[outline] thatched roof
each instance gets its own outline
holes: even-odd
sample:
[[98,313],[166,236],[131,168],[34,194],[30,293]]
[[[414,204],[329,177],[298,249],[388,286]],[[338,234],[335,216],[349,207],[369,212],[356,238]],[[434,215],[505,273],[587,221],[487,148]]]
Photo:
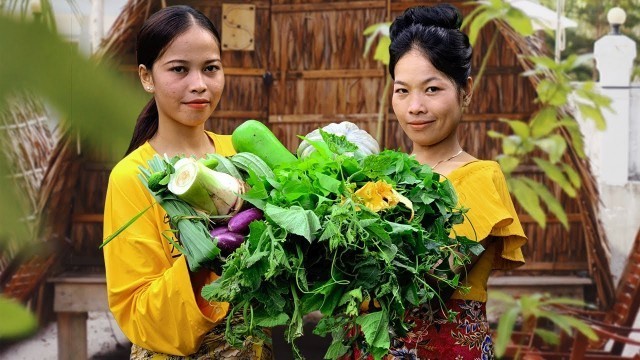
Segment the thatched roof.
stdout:
[[[7,282],[13,282],[11,289],[2,291],[7,295],[25,300],[33,287],[31,275],[25,277],[25,272],[18,269],[24,260],[23,254],[29,257],[33,256],[32,247],[24,247],[25,243],[33,241],[39,242],[38,222],[42,213],[43,208],[42,204],[48,196],[48,192],[43,191],[43,184],[45,179],[50,171],[51,162],[55,160],[54,149],[61,136],[60,132],[51,114],[47,109],[42,100],[28,93],[20,93],[7,100],[7,108],[0,116],[0,146],[3,152],[0,156],[5,156],[14,171],[9,176],[14,179],[18,189],[28,199],[28,208],[23,210],[23,219],[28,223],[32,233],[32,238],[26,239],[12,239],[4,249],[0,249],[0,286]],[[46,266],[43,271],[47,270],[52,261],[45,260]],[[36,276],[35,282],[40,282],[40,276]],[[18,272],[23,275],[15,276]]]
[[109,32],[104,39],[99,49],[96,53],[96,58],[109,58],[115,55],[124,53],[128,50],[132,49],[135,43],[136,35],[142,24],[149,16],[159,8],[166,5],[163,1],[157,0],[129,0],[120,14],[114,22]]

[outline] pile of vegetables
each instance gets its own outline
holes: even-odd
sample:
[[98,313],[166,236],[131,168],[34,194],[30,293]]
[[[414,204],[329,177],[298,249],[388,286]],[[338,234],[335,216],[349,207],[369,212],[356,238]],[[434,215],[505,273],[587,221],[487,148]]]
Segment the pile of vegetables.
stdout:
[[334,124],[304,137],[297,158],[292,156],[263,124],[246,121],[232,134],[236,151],[249,151],[271,163],[271,172],[263,176],[251,173],[245,180],[250,188],[241,197],[263,212],[265,219],[251,223],[247,241],[226,258],[220,278],[203,288],[202,295],[207,300],[230,302],[232,306],[228,319],[239,313],[243,315],[244,326],[227,326],[226,336],[229,342],[239,346],[248,338],[260,338],[264,336],[260,328],[284,325],[286,338],[291,343],[296,357],[302,358],[293,340],[303,335],[303,315],[319,310],[323,316],[313,332],[321,336],[332,335],[333,341],[324,357],[335,359],[346,353],[354,341],[363,341],[358,345],[378,360],[388,353],[391,335],[403,336],[411,329],[405,321],[405,311],[412,307],[438,303],[439,288],[459,286],[458,277],[451,269],[467,261],[467,254],[483,250],[477,243],[451,234],[452,226],[463,221],[465,210],[457,208],[457,197],[451,184],[407,154],[388,150],[378,152],[378,144],[367,134],[357,133],[351,125]]
[[[263,169],[270,172],[268,166],[258,157],[247,152],[227,158],[211,153],[204,159],[176,156],[171,158],[156,156],[148,161],[148,167],[140,167],[139,178],[153,195],[157,203],[166,211],[173,234],[162,233],[166,240],[173,244],[186,258],[191,271],[197,271],[203,268],[219,270],[224,258],[242,244],[249,230],[248,225],[252,220],[262,219],[262,212],[244,201],[241,196],[247,189],[246,183],[242,180],[247,174],[244,169],[249,165],[256,167],[254,163],[260,163]],[[138,214],[103,241],[100,248],[106,245],[120,234],[154,205],[152,204]]]
[[[286,325],[285,335],[297,358],[303,358],[294,343],[303,333],[303,316],[317,310],[323,314],[313,333],[333,337],[325,358],[336,359],[348,352],[354,341],[365,352],[380,360],[388,352],[391,336],[404,336],[411,328],[405,321],[406,310],[418,306],[442,306],[438,293],[445,287],[457,288],[459,277],[451,270],[466,262],[468,254],[482,251],[480,244],[452,233],[452,226],[464,221],[465,209],[457,208],[457,197],[451,184],[407,154],[388,150],[379,152],[379,146],[371,136],[349,123],[333,124],[304,136],[296,157],[287,150],[266,126],[256,120],[248,120],[233,131],[232,142],[238,154],[228,157],[212,154],[203,160],[154,158],[147,169],[142,169],[141,178],[167,213],[178,241],[166,237],[186,255],[191,271],[204,267],[217,270],[221,277],[203,288],[202,295],[207,300],[231,303],[225,336],[232,345],[241,346],[247,341],[267,340],[263,328]],[[243,314],[244,324],[231,326],[232,316]]]

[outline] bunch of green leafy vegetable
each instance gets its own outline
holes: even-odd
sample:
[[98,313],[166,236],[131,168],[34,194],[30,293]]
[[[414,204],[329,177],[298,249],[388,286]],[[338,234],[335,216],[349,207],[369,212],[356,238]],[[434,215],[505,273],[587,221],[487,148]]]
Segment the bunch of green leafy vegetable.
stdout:
[[174,165],[182,157],[164,158],[156,155],[148,161],[148,168],[140,166],[139,178],[154,196],[155,202],[141,211],[104,240],[100,248],[105,246],[141,217],[147,211],[157,202],[166,211],[171,229],[169,234],[162,233],[163,237],[185,255],[191,271],[196,271],[202,268],[218,268],[221,262],[218,255],[220,251],[212,240],[208,228],[211,221],[207,216],[196,211],[193,207],[170,192],[167,187],[171,175],[175,172]]
[[[412,307],[437,303],[439,287],[459,287],[458,277],[450,266],[464,264],[468,254],[483,249],[478,243],[451,234],[453,225],[463,222],[465,209],[457,208],[457,196],[449,180],[441,181],[440,176],[405,153],[387,150],[367,157],[353,157],[356,147],[343,137],[321,131],[324,143],[313,143],[317,150],[312,156],[274,169],[274,177],[266,178],[251,174],[246,181],[252,187],[243,198],[264,211],[265,219],[251,223],[248,240],[227,259],[220,278],[203,288],[202,295],[208,300],[230,302],[232,306],[228,319],[238,313],[244,314],[244,325],[231,327],[227,322],[226,338],[231,344],[240,345],[248,338],[265,338],[261,328],[286,325],[285,335],[297,358],[302,358],[293,340],[303,335],[303,315],[318,310],[324,315],[313,332],[322,335],[331,334],[333,340],[324,358],[335,359],[346,353],[354,341],[362,341],[364,351],[379,359],[387,353],[390,346],[390,334],[402,336],[411,328],[405,321],[405,312]],[[382,180],[390,185],[413,203],[415,214],[407,207],[399,205],[377,212],[368,209],[354,192],[365,184]]]

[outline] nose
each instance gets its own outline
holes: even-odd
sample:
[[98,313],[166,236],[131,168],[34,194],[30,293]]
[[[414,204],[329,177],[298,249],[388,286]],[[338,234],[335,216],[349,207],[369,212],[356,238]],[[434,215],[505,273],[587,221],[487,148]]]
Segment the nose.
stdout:
[[205,80],[203,75],[199,72],[193,72],[192,78],[190,83],[191,89],[190,91],[193,93],[197,93],[199,94],[205,92],[207,88]]
[[426,108],[425,103],[423,97],[417,94],[414,94],[409,96],[408,100],[409,104],[408,108],[408,112],[412,114],[421,114],[426,112]]

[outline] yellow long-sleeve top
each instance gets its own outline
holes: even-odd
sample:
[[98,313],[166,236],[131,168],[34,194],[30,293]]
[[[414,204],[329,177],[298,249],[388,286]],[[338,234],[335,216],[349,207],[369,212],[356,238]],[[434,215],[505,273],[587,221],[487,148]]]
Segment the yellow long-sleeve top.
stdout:
[[[105,261],[108,298],[110,309],[123,332],[131,342],[146,349],[167,354],[186,356],[197,351],[205,334],[227,315],[228,303],[209,303],[200,297],[200,289],[193,289],[188,268],[185,258],[163,237],[162,233],[168,234],[169,226],[165,219],[166,212],[156,203],[151,209],[103,248]],[[138,177],[140,166],[148,167],[147,161],[157,154],[148,141],[124,158],[115,166],[110,174],[104,212],[104,237],[109,236],[141,211],[154,203],[153,197]],[[217,154],[227,156],[235,154],[230,137],[206,132],[212,138]],[[213,273],[205,273],[205,283],[213,281],[217,276]]]
[[521,248],[527,241],[510,196],[504,176],[497,162],[493,161],[480,160],[470,162],[446,175],[457,192],[459,204],[469,210],[467,214],[468,218],[461,224],[455,225],[454,230],[458,235],[465,236],[472,240],[481,241],[491,236],[496,239],[490,244],[464,279],[463,285],[471,289],[466,293],[457,290],[451,298],[487,302],[487,282],[492,269],[511,269],[525,264]]

